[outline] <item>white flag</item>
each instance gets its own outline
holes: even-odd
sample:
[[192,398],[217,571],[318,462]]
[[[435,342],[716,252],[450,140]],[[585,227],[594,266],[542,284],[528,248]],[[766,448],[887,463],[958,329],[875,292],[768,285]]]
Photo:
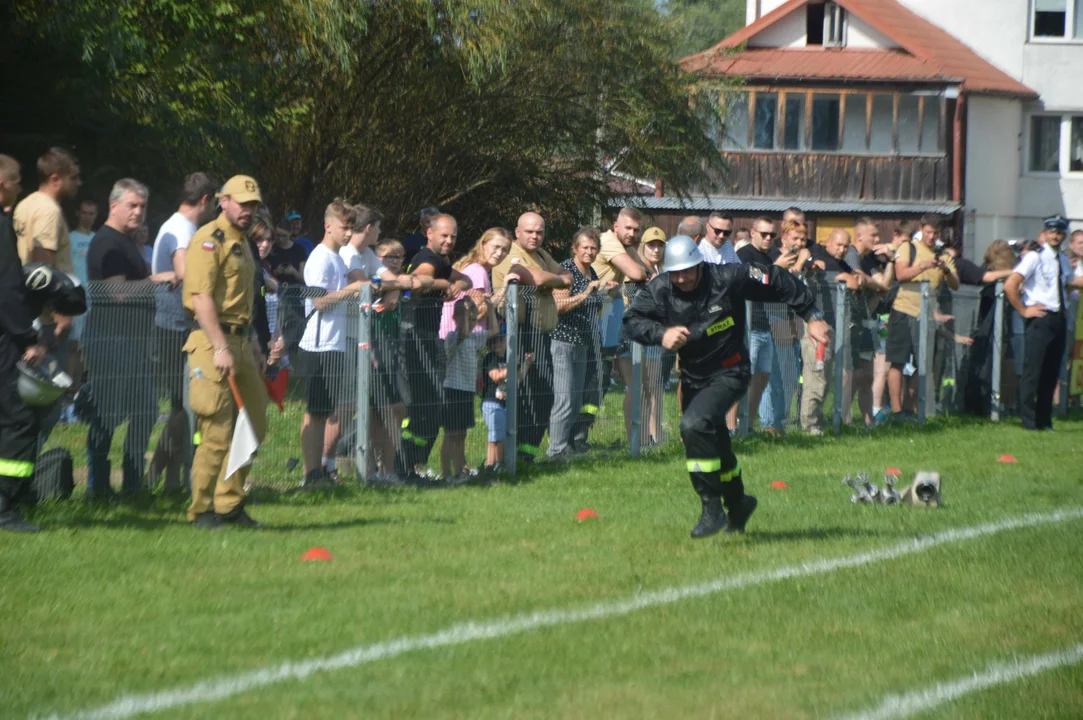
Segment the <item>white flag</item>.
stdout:
[[259,446],[259,442],[253,428],[246,408],[241,407],[236,421],[227,466],[226,479],[232,477],[234,473],[250,464]]

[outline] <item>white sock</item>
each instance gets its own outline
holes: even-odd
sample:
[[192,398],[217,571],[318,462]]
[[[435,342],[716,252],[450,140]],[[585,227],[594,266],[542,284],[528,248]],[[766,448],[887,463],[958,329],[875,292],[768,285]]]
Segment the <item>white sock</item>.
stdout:
[[874,415],[879,414],[879,413],[882,409],[882,407],[873,405],[872,410],[872,414]]
[[336,467],[336,463],[334,458],[322,457],[322,463],[323,467],[329,472],[335,471]]

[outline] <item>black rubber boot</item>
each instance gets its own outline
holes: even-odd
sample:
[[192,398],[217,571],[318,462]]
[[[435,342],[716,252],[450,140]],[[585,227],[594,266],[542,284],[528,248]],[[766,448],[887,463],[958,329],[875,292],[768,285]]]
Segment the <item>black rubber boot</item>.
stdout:
[[691,537],[696,539],[709,537],[727,528],[727,518],[722,506],[721,498],[712,496],[701,496],[702,504],[702,512],[699,522],[691,531]]
[[213,531],[224,529],[217,515],[212,511],[207,511],[198,515],[191,521],[191,525],[196,528]]
[[231,525],[247,529],[261,529],[263,525],[249,516],[245,510],[243,505],[239,505],[228,513],[216,515],[219,522],[225,525]]
[[35,533],[41,531],[40,527],[26,521],[11,499],[6,496],[0,495],[0,530],[22,533]]
[[743,533],[748,520],[755,510],[758,504],[757,500],[754,496],[748,495],[744,495],[737,509],[730,507],[728,527],[726,529],[726,533]]

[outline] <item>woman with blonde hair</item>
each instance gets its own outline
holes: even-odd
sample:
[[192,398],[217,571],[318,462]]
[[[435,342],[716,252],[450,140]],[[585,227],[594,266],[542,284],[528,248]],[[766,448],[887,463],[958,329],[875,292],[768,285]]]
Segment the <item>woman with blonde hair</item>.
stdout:
[[[641,426],[646,431],[642,447],[651,447],[665,442],[662,420],[664,391],[662,373],[662,347],[644,347],[643,350]],[[665,232],[655,226],[644,231],[639,249],[639,254],[643,264],[647,269],[648,281],[662,272],[665,245],[667,241]]]
[[453,265],[454,269],[459,271],[471,279],[473,285],[472,289],[451,300],[444,303],[439,333],[440,339],[446,339],[448,333],[454,330],[454,310],[456,302],[464,296],[470,296],[477,308],[477,325],[474,331],[486,331],[495,326],[495,317],[490,311],[502,301],[504,288],[494,294],[491,279],[491,272],[509,253],[511,246],[511,232],[503,228],[493,227],[484,232],[470,251]]

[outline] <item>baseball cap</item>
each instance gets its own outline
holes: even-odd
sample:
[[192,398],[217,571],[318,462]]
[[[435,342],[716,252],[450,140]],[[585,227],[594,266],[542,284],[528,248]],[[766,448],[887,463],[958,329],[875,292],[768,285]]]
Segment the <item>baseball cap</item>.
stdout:
[[291,210],[285,214],[284,219],[288,221],[301,220],[302,216],[300,212],[295,210]]
[[650,227],[643,232],[641,242],[644,244],[651,242],[658,241],[665,243],[667,239],[666,235],[662,229],[658,227]]
[[254,201],[262,202],[262,199],[259,187],[255,179],[249,176],[239,175],[235,175],[228,180],[217,194],[218,198],[228,196],[238,203],[244,203]]
[[1066,233],[1068,228],[1068,220],[1061,215],[1057,214],[1043,219],[1043,225],[1046,230],[1053,230],[1062,233]]

